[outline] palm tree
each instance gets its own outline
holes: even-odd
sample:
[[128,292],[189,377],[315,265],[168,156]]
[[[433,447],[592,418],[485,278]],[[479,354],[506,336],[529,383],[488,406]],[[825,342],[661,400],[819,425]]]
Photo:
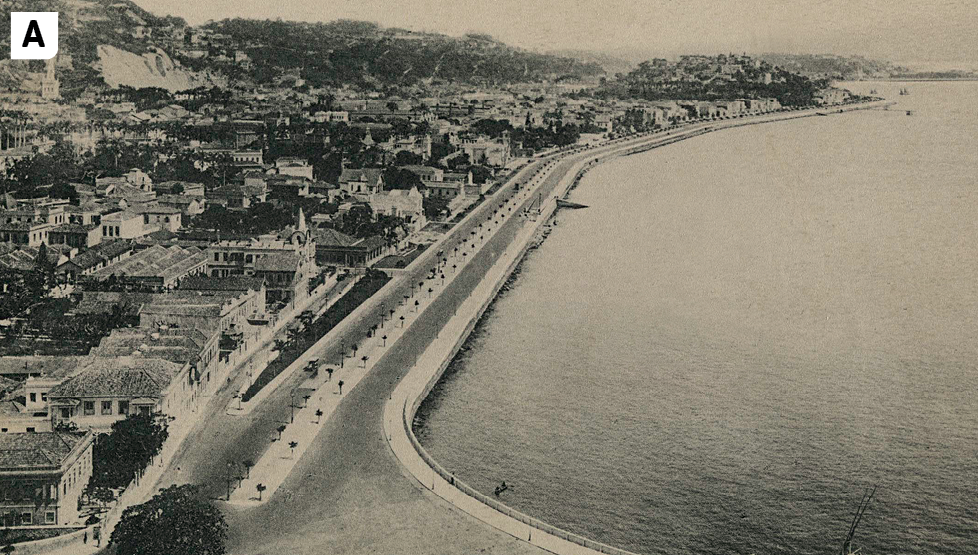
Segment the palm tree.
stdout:
[[383,346],[386,347],[386,342],[388,338],[387,334],[382,337],[383,342]]
[[307,395],[309,394],[303,396],[305,402],[303,406],[303,408],[308,405],[308,400],[310,399],[311,395]]
[[399,317],[402,329],[404,326],[405,317],[403,315]]
[[260,483],[256,485],[256,489],[258,492],[258,496],[259,494],[258,500],[261,501],[262,499],[262,492],[266,490],[268,488],[263,484]]
[[358,350],[358,346],[355,342],[352,346],[352,353],[353,353],[352,357],[355,357]]
[[344,382],[343,380],[339,380],[338,384],[339,390],[339,394],[342,395],[342,388],[344,384]]
[[278,440],[282,439],[281,438],[282,433],[285,431],[287,426],[283,424],[277,428],[278,436]]
[[323,416],[323,412],[321,409],[317,409],[315,413],[317,419],[316,423],[319,424],[322,416]]
[[369,358],[369,357],[365,355],[361,357],[362,365],[363,369],[364,367],[365,369],[366,363]]
[[419,306],[420,304],[418,300],[415,300],[414,306],[415,308],[415,312],[418,312],[419,310]]
[[429,286],[428,292],[429,296],[429,300],[431,297],[433,292],[433,288],[430,288]]
[[328,381],[331,381],[332,373],[333,375],[334,369],[331,367],[327,367],[325,370],[327,374],[328,378],[327,382]]
[[289,444],[290,449],[292,458],[294,458],[294,451],[298,444],[296,441],[291,441]]
[[246,477],[250,477],[250,468],[254,466],[255,464],[253,460],[249,459],[243,461],[243,465],[246,469]]

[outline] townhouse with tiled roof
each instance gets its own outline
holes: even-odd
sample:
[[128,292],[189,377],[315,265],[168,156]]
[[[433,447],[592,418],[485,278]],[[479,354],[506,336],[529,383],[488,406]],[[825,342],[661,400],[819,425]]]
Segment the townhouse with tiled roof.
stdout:
[[52,425],[55,429],[61,424],[70,422],[83,429],[109,430],[113,423],[131,414],[148,414],[161,413],[176,417],[191,406],[200,384],[190,366],[155,358],[145,358],[135,352],[128,357],[93,357],[89,363],[48,392]]
[[0,522],[4,527],[19,526],[64,526],[79,523],[79,499],[92,474],[93,432],[54,432],[14,433],[0,434]]

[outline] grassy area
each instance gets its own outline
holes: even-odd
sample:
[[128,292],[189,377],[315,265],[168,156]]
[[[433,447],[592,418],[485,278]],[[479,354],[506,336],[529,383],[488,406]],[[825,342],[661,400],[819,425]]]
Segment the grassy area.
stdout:
[[317,341],[331,330],[359,306],[384,286],[391,279],[387,274],[377,271],[370,271],[365,276],[309,326],[286,343],[279,357],[267,366],[241,397],[244,402],[248,401],[297,359]]

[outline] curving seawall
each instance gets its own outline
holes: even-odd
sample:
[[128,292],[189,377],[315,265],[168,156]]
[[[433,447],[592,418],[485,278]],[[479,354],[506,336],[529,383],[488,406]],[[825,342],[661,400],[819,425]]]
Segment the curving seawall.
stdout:
[[[502,531],[548,551],[562,555],[592,555],[598,553],[621,555],[636,555],[631,552],[598,542],[550,525],[505,505],[497,499],[479,492],[461,481],[436,461],[417,440],[412,425],[418,408],[437,383],[484,313],[528,250],[532,238],[547,221],[556,208],[555,199],[564,196],[590,168],[599,163],[621,156],[637,153],[720,129],[815,116],[822,108],[752,117],[696,123],[644,135],[648,140],[620,139],[610,145],[571,155],[571,166],[565,170],[541,207],[540,214],[532,224],[526,225],[488,271],[477,287],[460,306],[397,386],[384,408],[384,427],[389,446],[405,470],[425,488],[464,512]],[[892,103],[876,101],[835,107],[834,112],[879,108]],[[535,188],[529,188],[512,201],[516,207],[522,205],[540,189],[546,189],[545,179]]]

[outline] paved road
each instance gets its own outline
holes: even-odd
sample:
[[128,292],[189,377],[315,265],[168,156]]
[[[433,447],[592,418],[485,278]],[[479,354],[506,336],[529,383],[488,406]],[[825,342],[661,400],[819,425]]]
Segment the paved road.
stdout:
[[[545,552],[492,528],[455,509],[420,486],[400,468],[383,436],[383,407],[397,380],[412,366],[431,339],[482,278],[524,224],[520,217],[511,217],[420,317],[413,329],[389,349],[339,407],[271,500],[258,507],[240,508],[221,503],[230,524],[230,552],[236,554],[392,553],[433,554],[464,553],[536,554]],[[276,433],[274,429],[289,420],[289,391],[304,378],[299,371],[247,417],[226,416],[224,409],[245,376],[236,376],[230,385],[220,390],[162,478],[159,487],[184,483],[199,484],[211,498],[226,498],[228,463],[258,459]],[[477,216],[451,233],[453,238],[466,237],[500,205],[500,199],[512,196],[512,182],[476,210]],[[388,302],[405,294],[435,265],[434,261],[398,278]],[[370,326],[378,321],[380,316],[360,318],[342,337],[346,346],[362,340]],[[559,179],[575,162],[568,159],[557,162],[556,170],[544,182],[541,198],[547,199]],[[338,362],[340,346],[335,343],[319,356],[326,363]],[[518,181],[522,184],[540,165],[539,161],[520,173]],[[512,211],[514,215],[538,199],[536,195]],[[371,298],[378,316],[384,299]],[[451,240],[442,247],[450,256],[456,243]]]
[[[412,365],[429,341],[516,233],[523,221],[512,217],[445,292],[422,315],[416,329],[390,348],[332,417],[272,500],[260,507],[243,509],[224,505],[231,527],[231,553],[453,553],[457,552],[532,553],[542,552],[457,511],[417,486],[401,470],[383,438],[382,408],[397,378]],[[246,417],[227,416],[223,409],[239,388],[244,376],[236,376],[230,385],[220,390],[160,481],[160,488],[175,483],[198,483],[212,499],[226,497],[228,463],[257,459],[275,434],[275,427],[289,420],[289,390],[304,377],[299,374],[272,394],[263,405]],[[454,232],[455,237],[465,237],[499,205],[491,199],[477,209],[478,216]],[[377,318],[363,318],[344,335],[346,346],[361,340]],[[428,272],[425,265],[412,274],[402,276],[391,299],[397,299]],[[339,361],[339,345],[333,345],[321,358],[325,361]],[[511,194],[511,184],[499,191],[505,198]],[[449,254],[456,243],[452,242],[445,249]]]

